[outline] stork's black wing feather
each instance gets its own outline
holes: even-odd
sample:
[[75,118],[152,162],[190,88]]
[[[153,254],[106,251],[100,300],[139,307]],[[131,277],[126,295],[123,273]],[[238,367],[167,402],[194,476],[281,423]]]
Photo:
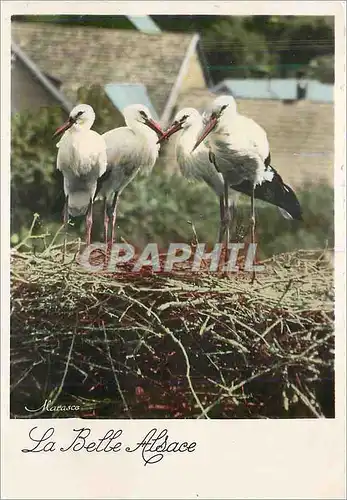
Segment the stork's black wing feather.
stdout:
[[210,150],[209,151],[209,160],[214,166],[219,173],[219,170],[216,163],[216,158],[214,153]]
[[267,157],[264,162],[264,163],[266,167],[270,166],[271,162],[271,156],[270,151]]
[[[254,193],[255,198],[267,202],[283,209],[288,212],[293,219],[299,220],[303,220],[300,204],[292,188],[284,183],[281,177],[271,165],[266,166],[266,172],[271,172],[273,176],[271,181],[265,180],[260,184],[255,186]],[[245,180],[238,184],[230,187],[235,190],[249,196],[252,196],[253,183],[247,180]]]
[[100,189],[104,182],[107,182],[110,177],[111,173],[111,168],[107,168],[103,175],[98,178],[97,182],[97,186],[93,201],[94,201],[99,193]]
[[[283,209],[290,214],[293,219],[299,220],[303,220],[300,204],[292,188],[284,183],[281,177],[275,169],[271,165],[271,155],[270,152],[264,162],[267,174],[273,174],[272,181],[265,180],[260,184],[256,185],[254,189],[254,195],[255,199],[260,199]],[[231,188],[235,190],[251,197],[253,189],[253,183],[248,180],[245,180],[236,185],[230,185]],[[210,162],[214,164],[215,168],[219,171],[217,166],[215,156],[210,150],[209,155]]]

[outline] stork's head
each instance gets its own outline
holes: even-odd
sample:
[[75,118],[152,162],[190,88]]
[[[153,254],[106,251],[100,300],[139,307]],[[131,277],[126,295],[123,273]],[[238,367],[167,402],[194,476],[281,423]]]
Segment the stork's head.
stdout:
[[126,107],[123,111],[124,118],[127,126],[131,128],[139,129],[139,125],[144,125],[148,127],[156,133],[159,139],[163,134],[163,132],[159,124],[154,121],[148,108],[141,104],[135,104]]
[[72,108],[74,109],[70,112],[69,119],[64,124],[55,131],[53,138],[57,137],[64,132],[72,127],[76,129],[80,129],[82,128],[87,130],[90,129],[94,122],[95,118],[95,113],[93,109],[90,105],[86,104],[80,104]]
[[231,121],[237,112],[237,108],[235,99],[229,95],[223,95],[214,100],[208,111],[205,112],[203,116],[204,124],[205,126],[197,140],[193,150],[197,148],[200,143],[214,130],[218,130],[218,128],[225,125],[229,121]]
[[200,114],[196,109],[192,108],[184,108],[177,113],[171,125],[165,132],[161,138],[159,138],[158,142],[162,142],[164,140],[168,139],[170,136],[183,129],[185,130],[190,128],[195,125],[201,128],[202,124],[202,118]]

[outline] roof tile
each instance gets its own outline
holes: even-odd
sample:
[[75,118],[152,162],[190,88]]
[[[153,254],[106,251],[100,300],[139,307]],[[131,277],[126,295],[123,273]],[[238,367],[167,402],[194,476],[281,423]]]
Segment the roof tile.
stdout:
[[12,22],[12,38],[43,71],[62,81],[61,90],[72,100],[76,99],[77,88],[94,84],[104,85],[110,83],[136,83],[145,85],[158,114],[161,114],[177,76],[193,34],[170,33],[148,34],[132,30],[118,30],[80,26],[69,26],[49,23]]

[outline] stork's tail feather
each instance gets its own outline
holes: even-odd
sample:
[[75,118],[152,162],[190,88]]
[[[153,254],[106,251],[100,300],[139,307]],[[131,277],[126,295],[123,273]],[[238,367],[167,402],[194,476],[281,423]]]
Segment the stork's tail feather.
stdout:
[[278,208],[278,209],[282,216],[286,219],[292,220],[293,218],[287,211],[279,207]]
[[[301,221],[303,220],[301,206],[292,188],[284,183],[280,175],[275,170],[272,166],[268,166],[271,174],[271,179],[265,179],[262,183],[255,186],[254,193],[255,198],[269,203],[273,205],[277,206],[283,216],[288,219],[293,219]],[[242,181],[239,185],[230,186],[235,190],[251,196],[252,192],[252,182],[248,181]]]
[[261,184],[256,186],[255,191],[255,197],[263,200],[277,206],[283,217],[289,219],[293,219],[301,221],[303,220],[301,207],[296,195],[290,186],[284,183],[280,175],[275,171],[271,181],[265,181]]
[[81,216],[86,214],[90,203],[91,199],[90,193],[81,191],[77,191],[69,194],[68,201],[68,210],[71,217],[76,217]]
[[272,182],[278,183],[277,184],[275,191],[276,196],[275,199],[277,205],[282,215],[286,218],[291,218],[295,220],[301,221],[303,220],[302,211],[299,201],[296,195],[291,187],[284,183],[279,175],[275,176]]

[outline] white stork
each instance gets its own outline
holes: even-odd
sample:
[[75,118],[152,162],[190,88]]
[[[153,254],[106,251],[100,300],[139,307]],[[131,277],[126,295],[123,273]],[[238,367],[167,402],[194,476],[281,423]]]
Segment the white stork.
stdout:
[[95,120],[95,114],[93,108],[86,104],[79,104],[71,111],[68,121],[54,132],[53,138],[65,133],[58,144],[57,167],[63,174],[65,199],[64,210],[64,225],[66,225],[69,215],[74,217],[86,214],[86,226],[87,232],[86,237],[87,245],[90,245],[92,224],[92,203],[96,191],[98,179],[103,175],[106,170],[107,161],[105,141],[101,135],[94,131],[90,130]]
[[107,169],[103,177],[100,179],[98,191],[96,197],[104,199],[104,233],[106,249],[107,249],[107,242],[109,221],[112,217],[112,223],[111,244],[113,243],[116,217],[117,202],[120,194],[123,190],[133,179],[140,170],[146,173],[150,173],[157,159],[160,147],[157,143],[158,139],[163,133],[159,125],[152,118],[149,110],[145,105],[136,104],[128,106],[124,109],[123,113],[125,120],[127,126],[114,129],[107,132],[102,136],[105,141],[107,149]]
[[[177,113],[171,125],[165,132],[158,142],[169,139],[170,136],[180,131],[176,143],[176,158],[182,174],[185,178],[191,181],[197,180],[205,182],[215,193],[219,197],[220,214],[219,242],[222,242],[224,233],[227,233],[227,241],[228,239],[228,234],[229,212],[232,208],[224,205],[224,193],[228,186],[224,183],[222,175],[216,169],[210,159],[209,149],[202,143],[192,153],[192,150],[203,127],[203,119],[199,112],[194,108],[184,108]],[[233,204],[237,192],[233,197]]]
[[[269,145],[266,133],[255,121],[238,113],[236,103],[232,96],[221,96],[213,101],[210,112],[205,115],[205,126],[195,144],[193,150],[197,148],[201,142],[207,139],[211,154],[211,158],[217,170],[222,174],[225,184],[242,193],[251,197],[251,242],[254,243],[255,214],[254,207],[254,198],[260,199],[277,206],[285,218],[302,220],[302,214],[300,204],[293,190],[283,182],[282,178],[270,164],[271,160]],[[228,194],[227,189],[225,193],[226,199]],[[227,207],[228,200],[224,200]]]

